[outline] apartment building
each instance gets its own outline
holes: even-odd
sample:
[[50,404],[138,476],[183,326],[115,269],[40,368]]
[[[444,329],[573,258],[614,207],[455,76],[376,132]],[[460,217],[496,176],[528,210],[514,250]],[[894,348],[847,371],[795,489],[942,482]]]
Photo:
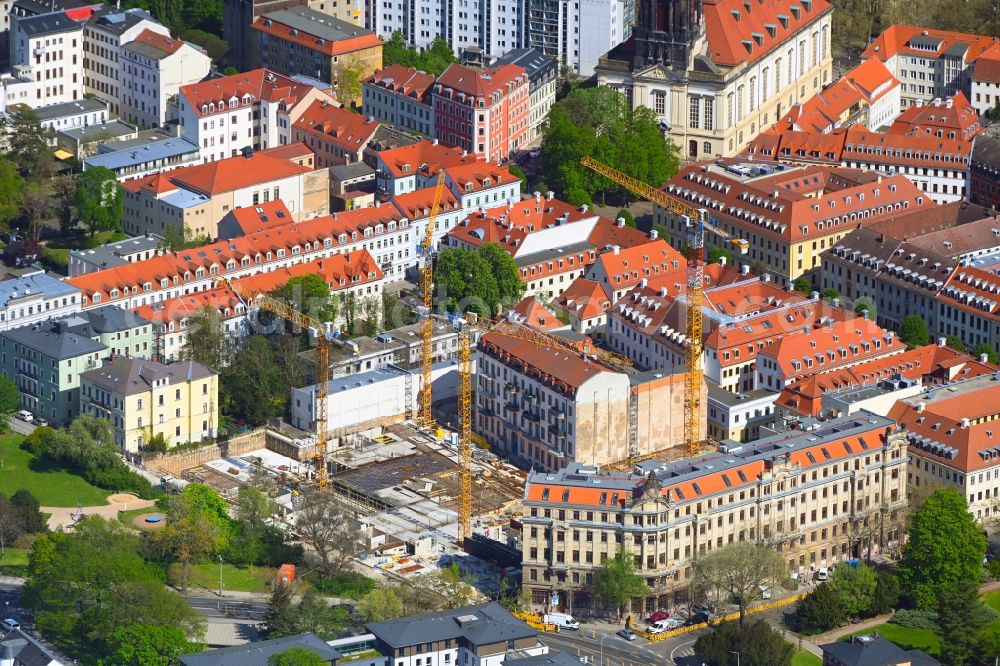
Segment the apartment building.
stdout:
[[[936,344],[930,344],[887,356],[876,358],[830,372],[815,374],[790,384],[783,389],[776,402],[782,412],[790,415],[825,417],[840,411],[839,407],[865,402],[865,408],[885,416],[899,397],[909,397],[898,394],[900,389],[913,387],[907,392],[911,395],[922,391],[925,387],[940,386],[996,372],[998,368],[988,363],[947,347],[944,338],[939,338]],[[873,400],[880,390],[886,397]]]
[[[382,67],[382,42],[374,32],[361,27],[355,22],[346,21],[306,7],[268,12],[253,21],[251,39],[254,65],[289,75],[300,75],[337,85],[344,67],[360,67],[360,80],[366,78]],[[344,104],[360,104],[361,98],[338,100]]]
[[31,82],[23,86],[28,94],[27,99],[22,98],[18,100],[32,107],[62,103],[83,99],[85,91],[83,68],[84,24],[94,10],[88,7],[15,18],[11,26],[10,56],[13,73]]
[[978,113],[982,115],[991,110],[1000,102],[1000,42],[995,42],[977,58],[972,74],[969,99]]
[[0,330],[25,326],[79,312],[81,308],[81,299],[79,289],[61,280],[39,271],[20,277],[0,282]]
[[623,93],[634,108],[644,106],[653,110],[671,140],[680,147],[682,154],[690,160],[737,155],[759,132],[781,118],[793,105],[804,103],[832,80],[831,26],[832,6],[825,0],[778,0],[767,4],[722,0],[692,6],[682,0],[641,5],[631,38],[602,55],[595,70],[599,85],[607,85]]
[[890,331],[886,331],[872,321],[862,317],[838,321],[833,321],[824,326],[812,328],[803,327],[802,335],[786,335],[762,348],[757,354],[757,385],[767,390],[778,392],[790,384],[810,376],[830,372],[876,358],[880,358],[903,352],[907,347]]
[[[769,273],[787,284],[802,276],[812,277],[819,272],[821,254],[859,226],[864,226],[914,210],[934,208],[934,202],[903,175],[885,178],[863,170],[815,166],[786,169],[751,161],[686,166],[664,186],[665,191],[694,207],[707,209],[710,220],[724,231],[750,243],[745,261],[759,263]],[[673,246],[681,247],[686,240],[687,222],[682,216],[658,208],[655,222],[668,228]],[[705,234],[705,248],[727,247],[727,241],[712,234]]]
[[56,133],[62,131],[84,127],[91,125],[99,125],[108,121],[108,105],[100,100],[86,98],[71,102],[67,102],[39,107],[34,109],[40,125],[49,131],[48,142],[51,148],[56,146]]
[[553,346],[543,339],[533,342],[491,331],[481,338],[476,349],[476,413],[473,430],[488,442],[492,450],[502,454],[520,466],[555,471],[575,462],[591,465],[605,465],[627,459],[631,454],[643,455],[665,448],[665,443],[682,441],[684,437],[683,408],[686,374],[658,372],[630,374],[599,363],[583,353]]
[[136,453],[148,446],[151,439],[162,436],[169,447],[216,437],[218,427],[218,372],[194,361],[185,361],[168,365],[156,361],[115,357],[81,375],[80,412],[109,421],[113,429],[115,441],[124,452]]
[[440,145],[437,140],[422,140],[409,145],[378,151],[374,155],[373,167],[376,172],[376,186],[379,193],[388,196],[394,196],[419,189],[434,186],[438,172],[443,169],[475,163],[479,161],[478,157],[459,148]]
[[70,278],[83,274],[147,259],[165,252],[165,241],[162,237],[151,234],[142,236],[123,239],[88,249],[70,251],[68,270]]
[[647,596],[628,610],[640,615],[686,602],[694,558],[738,540],[768,544],[780,553],[790,572],[807,579],[815,569],[890,548],[901,542],[907,505],[907,438],[891,419],[864,412],[853,416],[824,423],[809,431],[788,431],[745,444],[726,442],[719,450],[696,458],[668,463],[649,460],[630,472],[601,472],[595,467],[575,463],[558,472],[532,472],[526,483],[522,523],[523,585],[537,607],[549,608],[553,593],[558,591],[556,609],[567,612],[601,608],[593,590],[593,579],[602,562],[622,548],[634,554],[637,571],[649,586]]
[[897,402],[888,415],[907,431],[910,460],[908,472],[909,494],[921,498],[939,487],[952,487],[967,499],[970,512],[981,521],[992,519],[1000,512],[1000,468],[993,430],[1000,390],[997,380],[1000,375],[993,373],[951,384],[946,390],[931,386],[918,395]]
[[580,76],[591,77],[601,57],[629,38],[636,20],[636,2],[632,0],[582,0],[576,3],[565,0],[530,0],[527,5],[529,16],[526,45],[543,53]]
[[1000,140],[986,135],[980,135],[975,141],[970,166],[969,200],[973,203],[996,209],[1000,207]]
[[431,87],[430,99],[434,111],[435,137],[445,144],[459,147],[491,162],[500,163],[529,142],[530,128],[530,85],[526,71],[520,66],[508,64],[493,67],[480,71],[458,64],[451,64]]
[[85,93],[105,101],[114,117],[126,117],[122,114],[126,87],[124,81],[127,70],[124,66],[125,45],[137,39],[142,33],[147,32],[166,38],[170,38],[169,29],[158,22],[145,10],[136,8],[123,11],[111,8],[96,12],[85,24],[83,35],[83,76]]
[[597,282],[579,276],[570,285],[554,302],[554,307],[568,317],[571,330],[598,339],[604,339],[605,329],[611,304],[604,291]]
[[223,331],[234,344],[248,333],[248,324],[245,304],[228,287],[218,288],[176,297],[139,307],[133,310],[135,315],[152,323],[152,358],[168,363],[184,359],[188,333],[196,318],[212,310],[216,313]]
[[212,62],[206,51],[198,46],[150,29],[145,29],[132,40],[122,46],[120,61],[121,79],[120,105],[118,115],[144,130],[163,126],[168,121],[177,120],[177,106],[175,101],[181,87],[199,82],[207,77],[211,69]]
[[374,137],[380,125],[377,121],[331,103],[327,100],[314,100],[291,126],[291,141],[306,144],[316,155],[316,168],[320,169],[347,164],[356,164],[361,162],[365,151]]
[[243,155],[176,169],[136,179],[124,181],[121,185],[125,192],[122,225],[126,232],[136,234],[152,233],[162,235],[169,229],[180,231],[191,237],[218,237],[218,224],[230,210],[240,207],[254,206],[276,199],[284,201],[294,220],[304,220],[327,214],[329,210],[329,180],[325,171],[315,169],[314,153],[300,142],[282,147],[256,152],[248,148]]
[[950,99],[905,109],[885,132],[872,132],[859,125],[838,129],[825,134],[813,130],[803,131],[793,130],[789,124],[780,124],[765,131],[749,145],[746,154],[752,159],[776,160],[793,164],[839,164],[845,167],[864,169],[886,175],[903,174],[938,204],[964,200],[968,190],[973,139],[983,130],[975,111],[960,92]]
[[[409,268],[416,266],[416,256],[424,241],[434,199],[435,188],[425,188],[391,198],[391,206],[396,209],[412,230],[412,243],[411,234],[407,233],[396,259],[397,266],[395,272],[399,274]],[[431,251],[436,252],[441,246],[446,235],[453,231],[465,214],[458,197],[447,187],[442,193],[431,241]]]
[[[527,142],[540,141],[543,126],[547,119],[549,111],[556,100],[556,89],[559,72],[558,60],[549,56],[540,48],[529,47],[511,51],[495,61],[493,66],[514,65],[523,68],[528,76],[530,102],[528,124],[529,130]],[[587,41],[593,40],[593,33],[588,33]]]
[[180,87],[178,96],[181,136],[201,148],[203,161],[209,162],[235,156],[247,148],[258,150],[281,146],[290,142],[291,126],[315,99],[335,101],[331,93],[305,82],[264,69],[256,69],[251,71],[201,82]]
[[876,58],[882,61],[902,84],[901,98],[903,108],[953,96],[959,92],[969,93],[976,60],[998,40],[991,37],[895,24],[890,26],[871,42],[862,54],[862,59]]
[[435,130],[434,110],[429,98],[429,92],[436,78],[431,74],[397,64],[393,64],[375,72],[363,82],[362,101],[362,111],[367,115],[404,131],[415,132],[427,137],[433,137]]
[[880,60],[871,57],[847,72],[839,79],[804,103],[794,105],[785,117],[779,121],[778,126],[785,129],[826,133],[838,128],[856,124],[864,126],[873,131],[892,124],[901,111],[900,83]]
[[710,379],[706,379],[708,400],[706,412],[708,441],[717,444],[728,440],[743,443],[759,440],[763,428],[773,428],[777,418],[777,411],[775,404],[779,394],[763,389],[755,389],[751,391],[738,393],[721,387],[718,383]]
[[611,302],[616,302],[642,280],[677,271],[687,266],[683,255],[664,240],[658,238],[647,243],[623,249],[619,246],[613,246],[610,251],[600,254],[587,270],[586,277],[598,283],[602,288]]

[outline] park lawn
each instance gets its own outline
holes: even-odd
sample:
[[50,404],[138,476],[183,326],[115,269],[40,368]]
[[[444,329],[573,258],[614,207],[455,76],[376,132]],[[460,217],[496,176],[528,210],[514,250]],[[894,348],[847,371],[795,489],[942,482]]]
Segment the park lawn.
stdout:
[[940,652],[941,639],[934,631],[927,629],[915,629],[889,623],[886,623],[845,636],[840,640],[850,640],[851,636],[870,634],[876,631],[883,637],[895,643],[905,650],[914,649],[919,649],[932,656],[937,656]]
[[28,452],[19,447],[24,438],[21,434],[0,434],[0,486],[4,493],[11,495],[18,490],[25,489],[31,492],[42,506],[58,507],[93,506],[106,505],[109,491],[98,488],[88,483],[81,477],[65,470],[44,460],[38,459]]
[[145,508],[133,509],[125,511],[119,511],[117,516],[119,521],[128,526],[132,526],[134,518],[139,515],[151,513],[164,513],[155,507],[147,507]]
[[0,555],[0,575],[22,576],[26,576],[30,551],[24,549],[8,547],[4,549],[3,555]]
[[[274,579],[275,569],[270,567],[253,567],[252,574],[250,568],[241,568],[225,563],[222,565],[223,575],[223,589],[231,591],[256,592],[266,593],[270,591],[269,583]],[[200,587],[210,590],[217,591],[219,586],[219,563],[193,564],[190,587]]]
[[995,590],[981,596],[983,603],[1000,614],[1000,590]]
[[792,666],[822,666],[822,659],[808,651],[804,650],[799,650],[793,655],[792,662]]

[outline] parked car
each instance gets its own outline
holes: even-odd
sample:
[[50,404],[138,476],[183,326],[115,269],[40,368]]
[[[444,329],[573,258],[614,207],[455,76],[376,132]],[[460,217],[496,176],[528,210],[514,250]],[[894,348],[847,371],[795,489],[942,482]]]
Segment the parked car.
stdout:
[[656,621],[647,627],[647,633],[654,634],[664,633],[665,632],[676,628],[680,625],[677,620],[671,618],[667,618]]
[[817,570],[815,577],[817,581],[829,581],[829,569],[826,567],[822,567]]
[[24,421],[29,422],[33,421],[34,417],[30,411],[24,410],[20,410],[17,414],[17,418]]
[[570,615],[561,613],[552,613],[550,614],[546,614],[543,619],[546,624],[551,624],[555,625],[561,629],[578,630],[580,626],[579,622]]
[[660,610],[651,614],[648,619],[648,622],[652,624],[660,620],[666,619],[670,617],[670,613],[664,610]]
[[36,417],[31,420],[31,423],[37,426],[44,427],[49,425],[49,422],[45,418],[41,417]]
[[628,641],[633,641],[637,638],[636,634],[632,630],[627,628],[624,628],[616,632],[616,635]]
[[705,611],[700,611],[692,614],[685,622],[685,626],[690,626],[699,624],[703,624],[708,622],[710,618],[710,614]]
[[758,585],[761,595],[761,599],[768,600],[772,599],[772,591],[768,586],[764,585]]
[[20,628],[20,624],[15,620],[11,618],[8,618],[1,621],[0,623],[0,627],[2,627],[3,631],[8,632]]

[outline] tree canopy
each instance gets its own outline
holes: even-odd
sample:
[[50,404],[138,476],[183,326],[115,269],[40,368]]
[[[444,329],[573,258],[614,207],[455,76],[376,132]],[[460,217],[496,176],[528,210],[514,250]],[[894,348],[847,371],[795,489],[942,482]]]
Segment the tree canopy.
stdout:
[[767,546],[741,541],[718,548],[697,559],[694,563],[696,577],[703,589],[716,589],[724,592],[737,603],[742,625],[746,608],[751,603],[762,596],[762,586],[770,586],[781,582],[785,577],[784,561],[779,553]]
[[4,158],[14,164],[22,177],[35,182],[50,175],[53,168],[53,160],[48,143],[50,131],[41,126],[38,114],[33,109],[21,106],[10,113],[8,122],[0,124],[0,144],[6,147],[3,153]]
[[793,645],[784,640],[780,633],[763,620],[758,620],[745,628],[737,623],[730,622],[721,624],[712,631],[699,636],[694,646],[695,653],[711,666],[734,666],[733,652],[739,652],[740,666],[790,666],[795,650]]
[[903,342],[910,348],[926,345],[930,342],[930,335],[928,327],[925,320],[919,315],[915,314],[911,314],[904,317],[900,329],[899,339]]
[[484,317],[488,317],[495,313],[500,299],[500,294],[496,276],[492,272],[491,266],[482,253],[464,248],[447,248],[440,252],[434,271],[434,283],[439,301],[451,312],[460,312],[473,311]]
[[920,509],[912,516],[908,542],[897,572],[902,592],[921,609],[934,609],[945,592],[964,580],[978,581],[982,573],[982,563],[987,544],[981,528],[970,513],[964,497],[951,488],[942,488],[932,492]]
[[319,652],[307,648],[299,647],[293,647],[288,650],[272,655],[268,660],[268,666],[326,666],[329,662],[323,658]]
[[581,157],[589,156],[641,181],[659,187],[677,172],[679,161],[677,147],[664,139],[655,113],[647,107],[632,108],[624,95],[606,86],[590,88],[577,88],[552,107],[544,130],[540,177],[566,200],[576,205],[593,203],[595,194],[602,191],[612,193],[622,201],[634,200],[634,195],[580,164]]
[[594,576],[594,589],[597,595],[605,605],[621,611],[631,598],[645,595],[647,590],[646,584],[642,577],[636,573],[634,555],[620,547],[614,556],[606,559],[597,570]]
[[873,568],[860,562],[855,566],[841,562],[834,570],[829,584],[838,596],[847,615],[851,617],[861,617],[868,614],[872,606],[877,584],[877,573]]
[[144,624],[136,624],[126,627],[121,627],[112,632],[108,639],[108,657],[101,661],[102,666],[176,666],[178,657],[182,655],[200,651],[203,645],[190,641],[179,627]]
[[191,317],[188,324],[188,333],[185,339],[183,354],[185,359],[195,361],[213,369],[219,370],[228,364],[229,346],[219,311],[209,306],[204,306]]
[[977,358],[982,355],[985,354],[989,363],[996,365],[1000,360],[997,353],[991,345],[987,342],[979,342],[968,352]]
[[26,185],[14,163],[6,159],[0,159],[0,227],[5,228],[20,214]]
[[808,635],[818,634],[838,626],[847,617],[840,597],[829,583],[823,582],[799,602],[792,616],[792,625],[798,632]]
[[436,36],[430,45],[421,52],[414,48],[407,46],[402,32],[397,30],[383,46],[383,66],[387,67],[393,64],[398,64],[408,67],[413,67],[439,77],[450,64],[457,63],[457,59],[448,43],[440,36]]
[[509,306],[519,301],[525,290],[525,286],[520,278],[520,273],[512,256],[504,247],[497,243],[491,242],[480,246],[477,251],[487,262],[497,283],[500,305]]
[[76,195],[76,210],[79,217],[87,227],[91,234],[98,232],[119,229],[124,209],[124,199],[123,190],[118,183],[115,173],[106,167],[96,167],[83,171],[78,180]]
[[358,602],[357,612],[365,622],[376,622],[398,618],[403,616],[405,612],[402,600],[392,588],[384,587],[371,590]]

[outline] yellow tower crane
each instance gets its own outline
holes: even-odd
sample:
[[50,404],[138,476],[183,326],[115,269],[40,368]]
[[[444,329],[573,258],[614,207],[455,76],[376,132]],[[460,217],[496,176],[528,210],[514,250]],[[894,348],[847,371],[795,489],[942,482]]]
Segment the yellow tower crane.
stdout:
[[325,324],[314,318],[300,312],[264,293],[251,291],[237,286],[224,278],[219,278],[217,285],[228,287],[250,307],[254,305],[260,309],[273,313],[295,326],[307,330],[316,338],[317,354],[314,378],[317,392],[315,421],[316,435],[316,453],[313,457],[316,466],[317,484],[320,490],[325,490],[328,482],[325,458],[328,440],[327,420],[329,368],[329,342],[327,337]]
[[421,366],[422,373],[419,397],[419,411],[418,424],[425,429],[432,429],[434,425],[432,410],[432,391],[433,311],[433,262],[431,256],[434,229],[444,189],[444,170],[438,173],[430,214],[428,218],[421,248],[421,281],[423,305],[426,311],[423,324]]
[[701,448],[700,427],[702,419],[701,391],[703,384],[702,354],[703,348],[702,325],[703,314],[702,310],[704,279],[704,241],[705,231],[714,234],[724,239],[741,254],[747,254],[749,243],[744,239],[735,237],[718,227],[709,217],[706,209],[699,209],[654,187],[620,172],[589,157],[583,157],[580,163],[631,192],[677,215],[683,216],[687,222],[687,292],[688,306],[686,336],[688,340],[687,355],[687,376],[685,384],[685,402],[684,425],[685,440],[690,456],[698,455]]
[[469,322],[465,320],[459,333],[459,420],[460,424],[459,443],[460,487],[458,532],[459,536],[459,545],[462,546],[471,534],[472,496],[472,372],[471,345],[471,335]]

